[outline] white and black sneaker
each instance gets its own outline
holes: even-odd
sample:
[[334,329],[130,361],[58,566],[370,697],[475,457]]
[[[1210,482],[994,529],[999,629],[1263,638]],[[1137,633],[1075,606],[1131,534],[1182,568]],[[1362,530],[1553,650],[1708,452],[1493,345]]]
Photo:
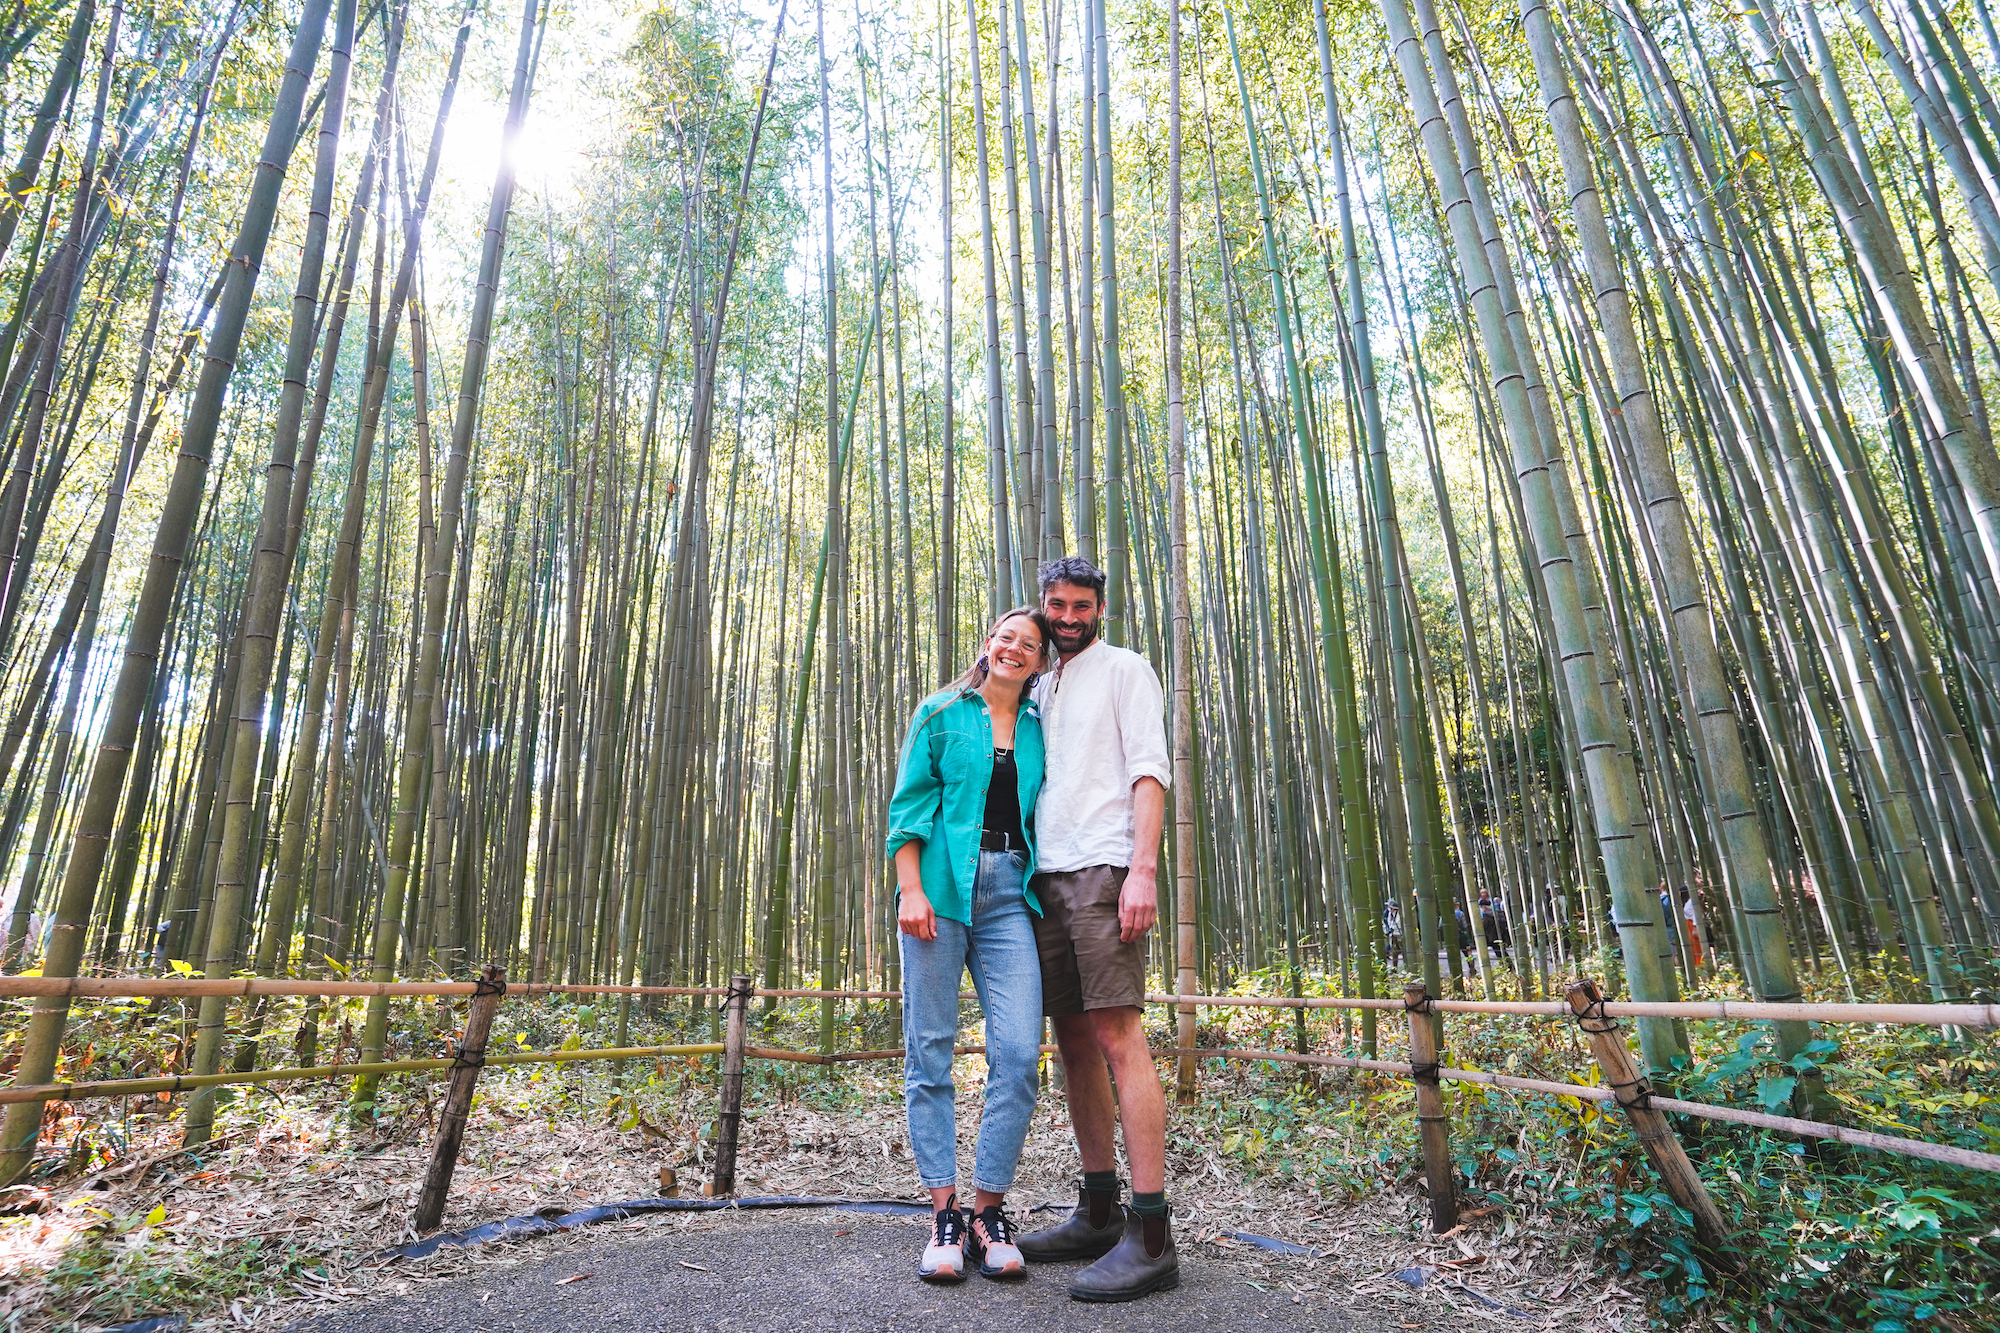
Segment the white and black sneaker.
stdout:
[[948,1201],[945,1206],[934,1213],[933,1230],[920,1262],[919,1275],[925,1281],[937,1284],[958,1284],[966,1278],[966,1230],[964,1214],[958,1209],[955,1194]]
[[1015,1243],[1013,1223],[1000,1204],[992,1204],[975,1215],[968,1242],[968,1248],[982,1275],[988,1279],[1008,1281],[1023,1279],[1027,1274],[1024,1256]]

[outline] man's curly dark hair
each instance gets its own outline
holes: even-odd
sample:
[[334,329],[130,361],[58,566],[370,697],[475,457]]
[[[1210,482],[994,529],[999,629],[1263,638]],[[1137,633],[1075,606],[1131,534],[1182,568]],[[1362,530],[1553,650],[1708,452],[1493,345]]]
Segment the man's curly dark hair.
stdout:
[[1105,600],[1107,577],[1104,571],[1087,558],[1075,555],[1067,555],[1040,564],[1038,572],[1038,585],[1044,596],[1052,585],[1062,582],[1095,591],[1100,604]]

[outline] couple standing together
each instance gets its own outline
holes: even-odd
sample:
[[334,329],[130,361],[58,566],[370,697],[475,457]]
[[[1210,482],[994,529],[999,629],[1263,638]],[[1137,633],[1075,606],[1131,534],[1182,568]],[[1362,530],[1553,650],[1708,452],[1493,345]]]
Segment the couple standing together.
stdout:
[[[1106,575],[1087,559],[1070,555],[1040,567],[1041,605],[1007,611],[995,622],[970,670],[917,708],[903,744],[886,839],[899,887],[909,1141],[935,1216],[918,1272],[928,1282],[959,1283],[974,1265],[989,1279],[1024,1279],[1028,1262],[1094,1261],[1070,1282],[1069,1295],[1083,1301],[1126,1301],[1178,1285],[1178,1268],[1164,1191],[1165,1102],[1143,1027],[1147,936],[1156,919],[1156,866],[1170,772],[1159,678],[1142,656],[1099,640]],[[1036,1103],[1043,1015],[1052,1021],[1083,1170],[1077,1207],[1064,1223],[1017,1238],[1005,1205]],[[988,1070],[969,1209],[959,1203],[952,1061],[959,1023],[959,984],[968,968],[985,1017]],[[1113,1122],[1122,1125],[1133,1196],[1121,1207]]]

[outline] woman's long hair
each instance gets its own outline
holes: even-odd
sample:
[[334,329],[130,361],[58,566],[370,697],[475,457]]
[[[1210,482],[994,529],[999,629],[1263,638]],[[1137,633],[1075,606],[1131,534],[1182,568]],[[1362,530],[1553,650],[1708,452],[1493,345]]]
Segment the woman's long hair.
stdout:
[[1041,638],[1042,648],[1039,664],[1023,685],[1024,700],[1041,672],[1052,668],[1054,661],[1052,632],[1044,613],[1035,606],[1019,606],[1003,612],[993,623],[981,641],[979,655],[969,667],[947,687],[955,691],[980,688],[989,674],[986,645],[1006,621],[1024,616],[1032,622]]

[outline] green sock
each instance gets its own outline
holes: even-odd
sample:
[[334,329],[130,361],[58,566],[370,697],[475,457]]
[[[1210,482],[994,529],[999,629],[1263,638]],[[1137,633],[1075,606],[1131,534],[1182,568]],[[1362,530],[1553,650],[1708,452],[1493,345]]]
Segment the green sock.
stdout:
[[1116,1197],[1120,1191],[1120,1182],[1116,1171],[1084,1171],[1082,1178],[1082,1186],[1085,1192]]
[[1170,1214],[1164,1191],[1154,1192],[1143,1192],[1134,1190],[1132,1197],[1131,1212],[1142,1218],[1165,1218]]

